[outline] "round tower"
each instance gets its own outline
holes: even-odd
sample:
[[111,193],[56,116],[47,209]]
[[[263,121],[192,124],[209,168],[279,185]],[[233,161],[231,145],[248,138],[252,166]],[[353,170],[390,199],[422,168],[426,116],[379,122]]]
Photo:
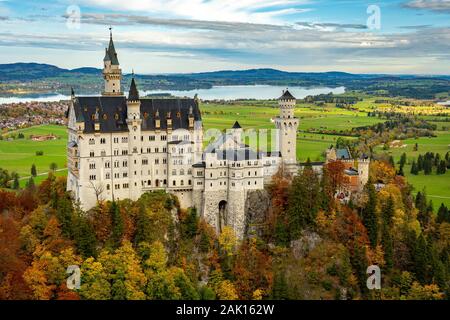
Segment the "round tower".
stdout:
[[276,127],[279,131],[279,143],[278,148],[281,153],[283,163],[288,164],[296,164],[297,136],[297,132],[299,124],[299,119],[295,117],[294,113],[296,104],[296,98],[287,90],[283,91],[283,95],[279,99],[279,106],[280,112],[279,116],[275,120]]

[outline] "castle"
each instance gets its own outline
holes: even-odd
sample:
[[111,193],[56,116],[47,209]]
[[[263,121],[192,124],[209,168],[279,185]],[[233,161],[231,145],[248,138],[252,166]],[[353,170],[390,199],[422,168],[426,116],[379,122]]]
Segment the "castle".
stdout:
[[[266,152],[256,151],[243,142],[243,130],[237,121],[227,132],[218,134],[211,143],[204,148],[203,143],[204,136],[199,99],[177,98],[157,99],[140,97],[136,82],[133,75],[127,98],[121,90],[122,73],[111,33],[108,47],[105,53],[103,70],[104,90],[100,96],[76,96],[72,89],[71,105],[68,110],[68,189],[85,210],[92,208],[100,200],[138,199],[143,193],[163,190],[177,196],[183,208],[195,207],[201,216],[219,232],[225,226],[231,226],[239,237],[243,237],[245,226],[245,203],[249,192],[262,189],[282,164],[294,174],[303,166],[296,161],[298,119],[294,115],[296,99],[287,89],[279,99],[279,116],[274,119],[277,134],[275,139],[279,152]],[[345,172],[356,177],[358,188],[367,182],[368,170],[365,159],[357,171],[350,165]],[[341,160],[341,150],[335,156],[331,150],[327,153],[327,161]],[[324,163],[313,163],[314,168],[320,171]],[[349,153],[345,160],[351,160]]]

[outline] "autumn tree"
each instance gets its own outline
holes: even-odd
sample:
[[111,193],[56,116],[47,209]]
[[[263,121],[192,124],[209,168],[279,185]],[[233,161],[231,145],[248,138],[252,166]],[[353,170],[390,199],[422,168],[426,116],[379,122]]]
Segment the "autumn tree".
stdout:
[[253,296],[256,290],[261,290],[264,294],[266,296],[270,295],[272,287],[273,276],[271,266],[271,257],[258,249],[256,243],[256,239],[250,239],[242,244],[239,249],[236,257],[232,272],[236,288],[240,298],[248,300],[253,298]]

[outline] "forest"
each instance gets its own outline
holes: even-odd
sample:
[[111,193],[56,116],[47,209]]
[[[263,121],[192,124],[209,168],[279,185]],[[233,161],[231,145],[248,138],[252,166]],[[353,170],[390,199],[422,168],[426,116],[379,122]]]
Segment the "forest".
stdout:
[[[237,239],[230,227],[224,227],[220,234],[200,217],[194,208],[180,208],[177,198],[163,192],[146,193],[137,201],[125,200],[110,202],[100,201],[94,209],[84,213],[66,191],[65,179],[51,175],[38,186],[30,183],[20,191],[0,190],[0,299],[73,300],[215,300],[259,300],[263,299],[284,300],[359,300],[363,299],[404,300],[433,300],[448,299],[450,292],[450,211],[443,205],[437,206],[427,199],[426,191],[413,196],[411,187],[403,176],[399,176],[389,161],[372,161],[370,179],[363,192],[348,203],[342,203],[333,196],[347,184],[342,163],[338,161],[326,165],[321,177],[308,165],[294,177],[287,174],[281,168],[265,191],[269,204],[258,220],[250,219],[245,239]],[[366,269],[371,265],[379,265],[382,273],[382,290],[368,290]],[[79,265],[81,272],[81,287],[76,290],[68,290],[66,268],[71,265]]]

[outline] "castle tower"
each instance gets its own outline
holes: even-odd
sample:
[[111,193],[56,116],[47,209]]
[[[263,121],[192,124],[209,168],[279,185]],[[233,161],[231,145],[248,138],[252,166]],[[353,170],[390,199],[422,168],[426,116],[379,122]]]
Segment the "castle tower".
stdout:
[[127,102],[127,123],[129,131],[128,140],[128,144],[129,148],[128,153],[128,161],[130,184],[129,183],[130,198],[133,200],[137,200],[141,194],[141,176],[142,172],[141,145],[141,126],[142,122],[140,110],[141,103],[139,98],[139,94],[136,85],[135,80],[133,75],[129,91]]
[[110,27],[110,40],[108,48],[105,49],[104,65],[103,74],[105,87],[102,96],[118,96],[122,95],[121,88],[121,84],[122,74],[112,38],[112,33]]
[[296,164],[296,151],[297,135],[297,131],[299,124],[299,119],[294,116],[294,112],[296,104],[296,98],[287,90],[283,91],[283,95],[279,99],[279,104],[280,114],[275,120],[276,127],[279,131],[279,143],[278,147],[281,153],[283,163],[289,165]]
[[370,158],[366,155],[362,155],[358,161],[358,168],[359,182],[359,186],[358,184],[359,191],[362,191],[367,183],[369,179]]

